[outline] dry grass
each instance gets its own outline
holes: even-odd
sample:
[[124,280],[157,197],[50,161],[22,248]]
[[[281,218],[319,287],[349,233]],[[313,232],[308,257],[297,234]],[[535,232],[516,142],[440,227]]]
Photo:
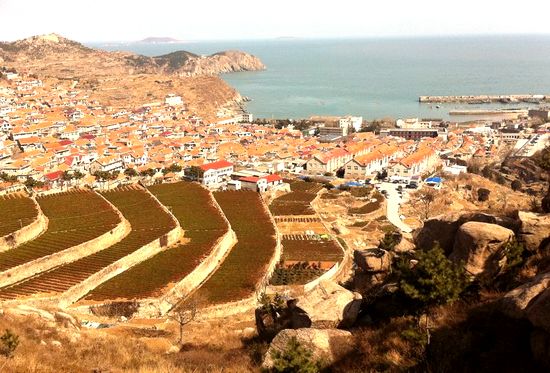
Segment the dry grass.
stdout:
[[[195,333],[202,331],[207,337],[205,342],[197,343],[191,336],[180,352],[167,354],[166,350],[176,338],[171,332],[163,332],[164,337],[136,337],[134,330],[126,328],[115,330],[84,330],[64,329],[34,318],[23,317],[1,316],[0,321],[0,331],[8,328],[20,336],[20,344],[15,352],[15,357],[8,362],[4,372],[23,373],[35,372],[46,373],[71,372],[131,372],[150,373],[183,372],[248,372],[257,370],[237,334],[219,326],[209,325],[206,330],[204,325],[193,326]],[[55,346],[57,340],[61,345]]]

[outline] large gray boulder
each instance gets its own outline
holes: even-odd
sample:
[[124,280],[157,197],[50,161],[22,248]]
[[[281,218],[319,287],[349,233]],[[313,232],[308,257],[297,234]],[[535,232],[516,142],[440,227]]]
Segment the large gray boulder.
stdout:
[[359,268],[365,272],[372,273],[386,272],[390,270],[392,259],[392,255],[388,252],[382,249],[374,248],[370,248],[372,249],[356,250],[354,252],[354,261],[358,268]]
[[267,369],[273,368],[274,363],[273,359],[273,355],[276,351],[282,353],[286,350],[289,341],[295,337],[299,344],[309,351],[310,351],[312,360],[321,362],[324,367],[330,366],[347,355],[353,352],[354,348],[354,338],[350,332],[336,329],[316,329],[308,328],[306,329],[299,329],[293,330],[289,329],[281,331],[272,341],[264,359],[262,368]]
[[500,310],[507,315],[514,318],[522,318],[526,317],[528,307],[544,292],[550,288],[550,272],[548,273],[544,273],[537,276],[531,281],[520,286],[506,293],[500,301]]
[[514,238],[514,231],[495,224],[476,222],[472,222],[463,223],[458,229],[450,259],[457,263],[463,263],[467,272],[476,277],[491,277],[497,274],[505,263],[504,247],[508,242]]
[[441,246],[448,256],[453,251],[454,245],[455,237],[460,226],[467,222],[481,222],[499,225],[509,229],[515,231],[519,228],[519,222],[514,219],[504,217],[500,217],[480,212],[468,213],[455,212],[438,216],[428,220],[424,223],[423,227],[418,229],[413,232],[414,242],[417,247],[421,249],[428,249],[433,247],[436,242]]
[[330,280],[324,280],[311,290],[297,299],[296,307],[305,312],[311,321],[311,327],[316,328],[344,328],[352,326],[358,316],[362,300],[361,295],[350,291]]
[[530,212],[518,211],[518,219],[521,225],[518,234],[518,239],[525,243],[527,249],[531,251],[535,251],[539,249],[544,245],[550,242],[550,214],[537,214]]

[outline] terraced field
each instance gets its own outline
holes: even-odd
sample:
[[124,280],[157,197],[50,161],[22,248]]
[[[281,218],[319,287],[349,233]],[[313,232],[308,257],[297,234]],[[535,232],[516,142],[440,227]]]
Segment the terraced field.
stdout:
[[293,180],[291,181],[287,180],[291,188],[291,192],[283,195],[273,200],[269,207],[271,212],[275,216],[302,215],[314,215],[314,211],[310,204],[316,196],[317,192],[322,189],[322,185],[314,182],[297,181]]
[[154,194],[162,204],[169,207],[185,232],[185,237],[191,241],[162,252],[152,258],[133,267],[101,285],[88,294],[87,299],[99,301],[118,298],[135,299],[160,296],[168,284],[179,282],[187,275],[200,263],[201,259],[209,255],[216,241],[227,231],[228,227],[219,210],[214,207],[209,192],[195,183],[182,182],[173,184],[160,184],[149,188],[150,192]]
[[[95,273],[143,246],[163,236],[176,226],[171,218],[153,198],[144,190],[131,187],[123,187],[103,194],[109,201],[119,209],[132,226],[132,230],[126,237],[116,244],[94,254],[85,257],[71,263],[60,266],[52,270],[0,290],[0,299],[9,299],[39,293],[56,293],[63,292]],[[87,218],[82,217],[78,220],[85,224],[89,223]],[[87,206],[87,211],[95,211],[93,207]]]
[[119,217],[109,204],[97,194],[91,191],[80,190],[40,197],[37,200],[43,212],[49,219],[48,230],[35,239],[8,251],[0,252],[0,272],[83,243],[95,238],[113,229],[120,221]]
[[31,223],[37,218],[38,212],[31,198],[18,194],[11,194],[13,195],[1,196],[0,199],[0,238],[10,234]]
[[301,262],[308,262],[312,263],[321,262],[339,262],[343,257],[343,253],[339,246],[331,239],[309,239],[303,236],[299,236],[295,237],[284,237],[281,242],[283,247],[283,254],[282,256],[284,261]]
[[207,299],[212,304],[217,304],[240,300],[253,294],[257,285],[264,275],[275,250],[276,244],[275,230],[269,216],[262,203],[258,193],[250,191],[228,191],[214,193],[214,195],[237,236],[238,242],[220,267],[201,287],[198,291],[198,295]]

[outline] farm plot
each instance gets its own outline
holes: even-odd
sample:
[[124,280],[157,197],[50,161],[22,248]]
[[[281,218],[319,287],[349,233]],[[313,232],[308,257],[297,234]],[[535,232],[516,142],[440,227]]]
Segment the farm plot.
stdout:
[[[153,198],[144,190],[131,187],[123,187],[102,194],[117,207],[131,224],[132,230],[124,239],[108,248],[68,264],[63,265],[29,279],[0,290],[0,299],[12,299],[17,297],[39,293],[54,293],[63,292],[95,273],[143,246],[163,236],[176,226],[171,218]],[[80,221],[87,222],[85,217]]]
[[283,253],[282,257],[285,262],[307,262],[311,263],[326,262],[330,262],[334,263],[339,261],[343,258],[343,253],[340,247],[331,239],[325,239],[319,238],[315,239],[310,236],[300,235],[284,235],[282,241]]
[[0,197],[0,238],[10,234],[31,223],[37,218],[38,212],[32,199],[20,194],[14,194]]
[[285,285],[303,285],[314,280],[324,274],[326,270],[321,269],[318,265],[305,262],[299,262],[289,266],[286,266],[279,264],[275,270],[270,280],[270,285],[278,286]]
[[97,194],[91,191],[78,190],[40,197],[37,200],[43,212],[49,218],[48,229],[42,235],[35,239],[8,251],[0,253],[0,271],[3,271],[86,242],[99,236],[113,229],[120,221],[119,217],[109,204]]
[[291,189],[291,192],[283,195],[273,200],[269,207],[272,214],[276,216],[293,215],[314,215],[314,211],[310,204],[316,196],[317,192],[322,188],[322,185],[313,182],[295,181],[289,181]]
[[181,182],[173,184],[160,184],[149,188],[150,192],[154,194],[164,206],[168,206],[185,231],[185,237],[189,239],[189,242],[164,251],[124,272],[102,284],[87,295],[86,299],[98,301],[117,298],[135,299],[160,296],[169,284],[179,282],[193,270],[200,263],[202,259],[210,254],[217,240],[227,232],[228,227],[219,210],[213,205],[209,192],[195,183]]
[[200,296],[206,298],[211,304],[216,304],[240,300],[253,294],[259,282],[265,274],[270,260],[274,253],[276,245],[275,231],[269,216],[262,203],[258,193],[247,191],[230,191],[228,192],[218,192],[214,195],[237,236],[238,242],[220,267],[197,291]]

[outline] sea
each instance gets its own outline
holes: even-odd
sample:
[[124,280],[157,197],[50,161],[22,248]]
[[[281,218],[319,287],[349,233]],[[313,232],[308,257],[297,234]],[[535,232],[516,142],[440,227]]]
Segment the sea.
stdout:
[[[550,94],[550,35],[509,35],[505,36],[482,36],[344,39],[299,39],[291,38],[264,40],[187,42],[183,43],[91,43],[87,45],[108,50],[123,50],[151,56],[161,55],[178,50],[185,50],[198,54],[206,55],[225,50],[242,50],[259,57],[268,68],[264,71],[230,73],[222,75],[223,79],[243,95],[251,99],[247,104],[247,110],[258,118],[308,118],[313,115],[356,115],[368,119],[420,117],[458,120],[455,116],[449,117],[449,110],[460,109],[536,107],[536,104],[451,104],[439,105],[418,103],[419,95],[531,94]],[[460,117],[465,120],[479,117]]]

